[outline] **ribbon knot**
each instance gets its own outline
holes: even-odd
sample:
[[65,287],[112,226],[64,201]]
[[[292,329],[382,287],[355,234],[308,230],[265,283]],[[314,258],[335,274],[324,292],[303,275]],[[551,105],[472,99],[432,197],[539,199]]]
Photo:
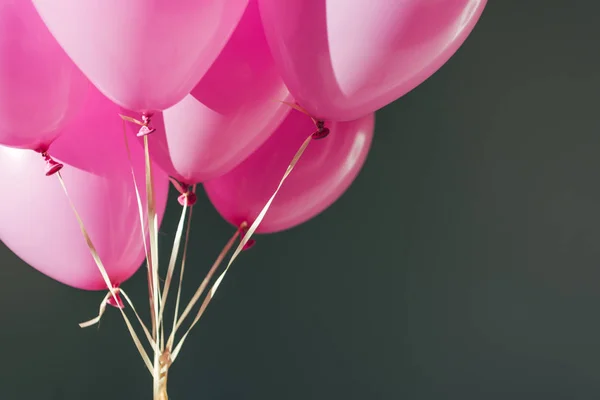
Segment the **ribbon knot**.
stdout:
[[54,175],[62,169],[64,165],[56,161],[49,155],[48,150],[48,146],[44,145],[34,150],[41,155],[46,164],[45,167],[45,175],[48,176]]
[[151,121],[150,120],[151,115],[143,114],[142,117],[142,124],[137,134],[137,137],[143,137],[155,132],[156,129],[153,128],[149,126]]
[[121,289],[115,284],[113,284],[112,287],[105,296],[100,304],[99,309],[98,315],[94,318],[88,321],[79,324],[81,328],[85,328],[99,323],[104,314],[106,310],[107,305],[123,310],[125,307],[120,295]]
[[156,129],[150,126],[152,114],[143,114],[141,121],[134,118],[123,115],[120,114],[120,117],[124,120],[135,124],[141,126],[137,134],[137,137],[143,137],[148,135],[156,131]]
[[197,197],[191,185],[185,183],[179,182],[173,178],[169,178],[171,182],[175,188],[180,194],[178,201],[182,206],[186,206],[186,198],[187,200],[187,206],[190,207],[194,205],[197,201]]
[[329,128],[325,127],[325,122],[321,120],[319,120],[315,122],[315,123],[317,130],[317,131],[312,134],[312,139],[313,139],[317,140],[322,139],[328,136],[330,132]]
[[114,296],[110,295],[106,301],[107,304],[113,307],[120,309],[124,309],[125,307],[120,295],[120,290],[118,286],[119,285],[113,285],[114,292]]
[[45,175],[48,176],[54,175],[62,169],[64,165],[63,164],[56,161],[46,152],[42,152],[41,154],[43,158],[46,163],[45,170]]

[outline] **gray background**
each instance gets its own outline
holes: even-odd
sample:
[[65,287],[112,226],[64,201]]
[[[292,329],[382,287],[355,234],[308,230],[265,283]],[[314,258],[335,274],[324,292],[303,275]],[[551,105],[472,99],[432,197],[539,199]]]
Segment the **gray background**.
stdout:
[[[376,141],[365,168],[347,194],[322,216],[283,234],[260,237],[256,248],[242,255],[172,369],[169,383],[171,399],[532,399],[591,399],[600,397],[600,212],[599,168],[600,120],[597,114],[600,83],[598,3],[590,1],[552,1],[491,0],[478,26],[456,56],[427,82],[378,114]],[[0,399],[150,399],[150,381],[117,312],[111,309],[99,329],[79,330],[77,323],[93,315],[103,294],[78,291],[56,283],[21,262],[5,248],[0,248]],[[187,294],[196,285],[232,231],[202,196],[195,212],[192,253],[189,258]],[[145,291],[145,275],[142,271],[124,286],[142,308]],[[173,201],[162,231],[167,240],[174,233],[179,206]]]

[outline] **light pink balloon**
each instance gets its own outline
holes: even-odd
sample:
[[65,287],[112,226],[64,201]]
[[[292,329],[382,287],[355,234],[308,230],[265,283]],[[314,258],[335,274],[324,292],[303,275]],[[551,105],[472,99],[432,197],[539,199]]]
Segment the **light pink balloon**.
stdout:
[[[145,257],[137,202],[123,136],[123,129],[117,106],[95,90],[90,94],[79,118],[65,128],[62,135],[53,145],[54,155],[65,165],[61,172],[70,194],[99,253],[113,284],[120,284],[131,276],[141,265]],[[85,242],[75,217],[56,177],[47,177],[40,173],[44,162],[38,154],[24,150],[0,147],[0,191],[1,195],[0,220],[0,239],[24,261],[55,280],[80,289],[93,290],[107,289]],[[155,167],[154,176],[158,215],[161,219],[165,209],[169,184],[166,174]],[[131,141],[132,161],[145,207],[144,164],[143,149]]]
[[250,0],[250,4],[232,37],[211,68],[192,92],[176,105],[163,112],[162,116],[156,114],[153,118],[152,125],[157,131],[153,133],[150,142],[153,159],[168,173],[183,183],[192,184],[205,181],[226,173],[242,161],[265,141],[286,116],[291,109],[279,101],[291,101],[289,93],[277,71],[264,35],[256,0]]
[[265,30],[274,58],[291,93],[299,104],[315,117],[326,120],[351,120],[373,112],[399,98],[423,82],[442,66],[457,50],[473,29],[485,6],[487,0],[258,0]]
[[192,89],[208,69],[224,46],[238,22],[249,0],[36,0],[32,1],[54,36],[73,60],[96,86],[106,95],[121,106],[139,112],[149,112],[163,110],[182,100]]
[[49,32],[30,1],[0,0],[0,145],[32,149],[47,148],[65,125],[77,112],[89,85],[88,81],[68,57]]
[[[256,232],[261,233],[270,233],[284,230],[300,224],[316,216],[337,200],[349,187],[364,164],[372,141],[374,128],[374,115],[371,114],[356,121],[327,123],[330,133],[326,138],[312,141],[282,187]],[[305,139],[316,129],[310,118],[299,112],[293,111],[276,131],[256,152],[230,172],[219,178],[206,182],[204,186],[210,200],[224,219],[237,227],[244,221],[252,224],[275,190],[293,157]]]

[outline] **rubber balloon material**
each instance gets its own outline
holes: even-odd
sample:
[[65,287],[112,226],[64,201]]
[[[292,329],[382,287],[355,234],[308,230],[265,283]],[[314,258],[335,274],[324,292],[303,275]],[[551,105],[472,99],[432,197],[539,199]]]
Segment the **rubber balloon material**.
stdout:
[[192,90],[214,61],[237,25],[249,0],[126,0],[33,0],[34,5],[54,36],[73,60],[92,82],[107,96],[122,107],[138,112],[147,113],[163,110],[179,102]]
[[[70,195],[95,245],[113,284],[118,285],[130,277],[141,265],[145,257],[138,207],[130,166],[133,165],[143,203],[145,208],[144,157],[142,149],[131,141],[132,164],[130,164],[124,142],[122,122],[118,114],[119,108],[96,90],[92,90],[79,117],[65,128],[62,135],[53,145],[53,154],[64,166],[61,172]],[[0,192],[3,196],[0,211],[0,239],[24,261],[48,276],[67,285],[86,290],[106,290],[106,285],[89,251],[72,210],[58,180],[54,177],[47,177],[42,173],[44,161],[40,155],[30,151],[0,147]],[[153,173],[158,217],[162,218],[166,205],[169,184],[167,175],[155,166]]]
[[420,84],[440,68],[459,48],[475,26],[486,4],[485,0],[258,0],[267,38],[275,60],[285,82],[296,101],[317,119],[332,120],[352,120],[375,111],[399,98]]
[[[371,114],[355,121],[326,123],[330,133],[326,138],[312,141],[282,187],[258,229],[256,233],[273,233],[294,227],[316,216],[336,201],[350,186],[363,166],[372,142],[375,116]],[[293,111],[271,137],[256,152],[230,172],[219,178],[206,182],[204,186],[209,199],[223,218],[235,226],[240,226],[243,222],[252,223],[273,193],[298,149],[315,127],[311,119],[298,111]]]
[[152,135],[150,146],[152,157],[171,176],[188,185],[212,179],[229,171],[246,158],[266,140],[283,120],[291,109],[280,101],[291,101],[289,93],[277,71],[265,38],[256,0],[251,1],[235,32],[211,68],[192,92],[178,104],[159,114],[153,116],[152,125],[156,130]]
[[37,150],[46,149],[59,134],[61,129],[76,115],[86,94],[89,82],[69,58],[50,33],[30,1],[0,0],[0,145]]

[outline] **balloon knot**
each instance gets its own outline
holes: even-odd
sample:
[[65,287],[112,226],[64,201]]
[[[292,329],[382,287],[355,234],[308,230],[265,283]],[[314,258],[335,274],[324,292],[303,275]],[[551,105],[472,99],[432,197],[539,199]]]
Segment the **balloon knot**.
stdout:
[[325,122],[321,120],[317,120],[315,124],[317,129],[312,135],[312,139],[317,140],[322,139],[328,136],[330,132],[329,128],[325,127]]
[[118,285],[113,285],[113,289],[115,289],[115,293],[114,296],[111,294],[106,301],[107,304],[113,307],[120,309],[124,309],[125,307],[120,295],[120,291]]
[[[243,240],[247,232],[248,228],[247,223],[243,223],[239,228],[240,232],[240,239]],[[253,239],[249,239],[243,247],[242,250],[245,251],[251,249],[256,243],[257,242]]]
[[186,184],[180,183],[180,196],[178,197],[178,201],[182,206],[186,206],[186,200],[187,198],[187,206],[192,206],[196,203],[197,199],[197,197],[195,193],[191,190],[190,186]]
[[153,128],[149,126],[151,121],[150,119],[151,115],[152,114],[143,114],[142,117],[142,124],[137,134],[138,137],[143,137],[155,132],[156,129]]
[[56,161],[46,152],[48,151],[42,151],[41,154],[43,158],[46,163],[45,170],[45,175],[48,176],[54,175],[62,169],[64,165],[63,164]]

